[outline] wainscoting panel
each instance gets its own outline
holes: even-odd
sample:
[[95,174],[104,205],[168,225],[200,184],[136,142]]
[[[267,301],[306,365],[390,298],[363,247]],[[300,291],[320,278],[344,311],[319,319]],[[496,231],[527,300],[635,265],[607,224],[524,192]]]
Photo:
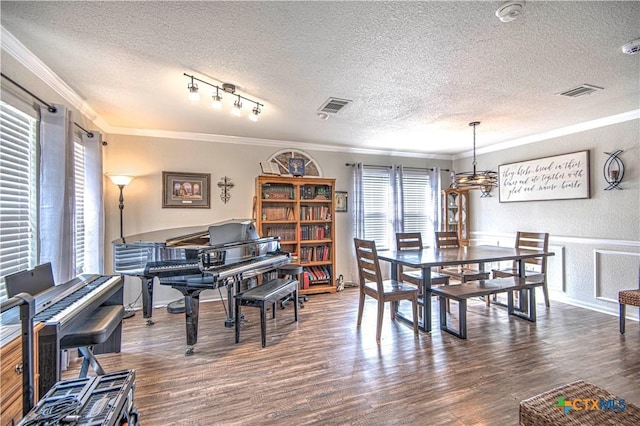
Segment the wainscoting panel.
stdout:
[[594,296],[596,299],[617,304],[618,302],[618,294],[619,290],[638,288],[638,261],[640,258],[640,253],[612,250],[594,249]]

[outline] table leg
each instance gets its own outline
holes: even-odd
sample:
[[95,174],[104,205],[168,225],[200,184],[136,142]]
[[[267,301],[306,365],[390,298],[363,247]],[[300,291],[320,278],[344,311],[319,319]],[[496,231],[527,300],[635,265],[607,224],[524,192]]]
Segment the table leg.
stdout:
[[426,332],[431,332],[432,328],[431,313],[431,267],[425,267],[422,269],[423,301],[422,307],[423,311],[423,319],[421,324],[419,324],[420,329]]

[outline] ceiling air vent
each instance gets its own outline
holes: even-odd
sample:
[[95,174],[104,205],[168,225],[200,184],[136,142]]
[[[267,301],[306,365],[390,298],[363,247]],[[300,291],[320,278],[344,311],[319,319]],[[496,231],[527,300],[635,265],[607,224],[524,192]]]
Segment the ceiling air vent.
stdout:
[[564,96],[571,97],[575,98],[583,95],[587,95],[599,90],[603,90],[603,88],[597,86],[586,84],[582,85],[563,92],[559,93],[559,95]]
[[328,98],[317,111],[331,114],[335,114],[341,111],[348,105],[353,101],[349,100],[334,98]]

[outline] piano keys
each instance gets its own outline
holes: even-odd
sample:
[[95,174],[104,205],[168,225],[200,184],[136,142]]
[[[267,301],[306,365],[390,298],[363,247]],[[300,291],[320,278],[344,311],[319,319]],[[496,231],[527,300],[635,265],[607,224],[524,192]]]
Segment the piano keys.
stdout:
[[158,276],[160,284],[170,286],[183,294],[185,303],[185,314],[187,341],[186,355],[192,355],[197,339],[200,293],[205,290],[225,287],[227,291],[228,316],[225,320],[225,327],[233,327],[235,321],[233,296],[244,280],[275,270],[279,266],[289,262],[289,254],[281,251],[279,239],[275,237],[260,238],[251,220],[231,220],[200,228],[180,228],[126,237],[114,241],[114,270],[125,275],[134,275],[142,278],[143,313],[148,325],[152,324],[153,278]]
[[[123,305],[123,288],[121,276],[108,276],[85,274],[77,277],[65,283],[49,287],[35,295],[35,314],[33,320],[34,324],[41,322],[44,326],[39,333],[38,349],[39,353],[39,395],[43,395],[57,382],[61,380],[61,351],[60,342],[74,326],[88,318],[95,309],[104,305]],[[94,347],[94,353],[120,352],[121,346],[121,326],[119,326],[105,343]]]

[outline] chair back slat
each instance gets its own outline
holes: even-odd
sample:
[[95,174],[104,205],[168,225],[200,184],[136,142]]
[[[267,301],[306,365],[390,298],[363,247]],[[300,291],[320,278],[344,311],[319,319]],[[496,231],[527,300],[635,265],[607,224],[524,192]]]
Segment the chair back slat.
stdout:
[[421,233],[396,233],[396,247],[398,251],[407,250],[412,250],[421,249],[423,246]]
[[435,231],[436,244],[437,248],[455,248],[460,247],[458,236],[456,232],[448,231]]
[[[542,252],[548,251],[548,247],[549,233],[540,233],[517,231],[515,247],[517,248]],[[547,257],[536,258],[526,259],[524,263],[531,265],[536,265],[540,267],[540,273],[544,273],[546,269]],[[517,268],[517,262],[514,262],[514,268]]]
[[[419,250],[423,248],[422,239],[421,233],[410,233],[396,233],[396,248],[398,251],[415,250]],[[402,281],[405,277],[403,276],[405,269],[403,265],[398,265],[398,273]]]
[[383,281],[376,248],[375,241],[365,240],[354,238],[354,242],[359,273],[361,288],[364,288],[366,282],[372,282],[376,283],[377,288],[380,293],[384,293]]

